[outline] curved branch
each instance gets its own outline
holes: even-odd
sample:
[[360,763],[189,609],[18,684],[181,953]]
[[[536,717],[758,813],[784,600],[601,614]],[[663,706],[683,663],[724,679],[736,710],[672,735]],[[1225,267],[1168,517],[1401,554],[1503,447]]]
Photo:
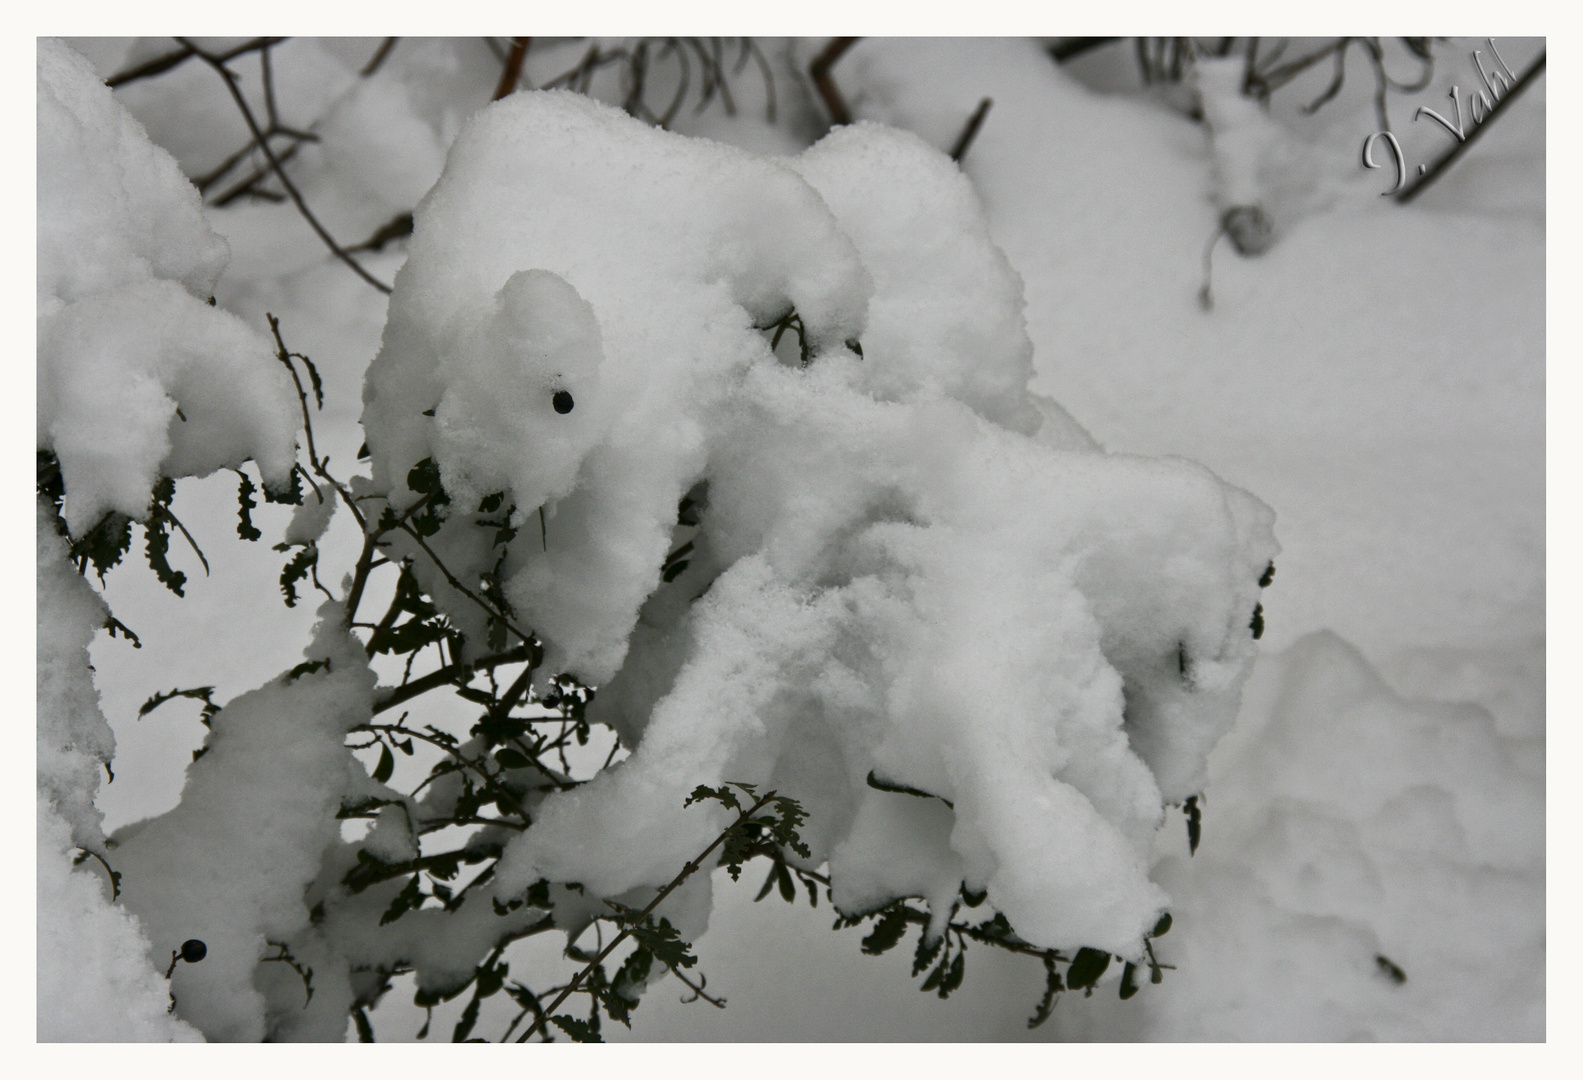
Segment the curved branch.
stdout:
[[236,76],[226,67],[223,59],[207,54],[182,37],[177,39],[219,74],[239,109],[255,141],[301,214],[333,254],[370,285],[388,296],[392,292],[392,288],[375,278],[354,258],[340,246],[311,212],[301,194],[289,178],[262,133],[252,112],[236,83]]

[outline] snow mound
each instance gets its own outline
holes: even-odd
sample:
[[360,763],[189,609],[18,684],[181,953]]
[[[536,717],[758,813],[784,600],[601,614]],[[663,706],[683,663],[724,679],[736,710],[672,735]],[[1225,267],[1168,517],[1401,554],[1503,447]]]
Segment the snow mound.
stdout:
[[1513,753],[1521,741],[1502,736],[1483,706],[1405,699],[1394,692],[1351,645],[1328,631],[1306,635],[1284,653],[1262,659],[1249,687],[1244,719],[1216,753],[1204,811],[1204,842],[1191,862],[1178,851],[1157,865],[1157,875],[1174,899],[1174,929],[1154,945],[1161,961],[1178,965],[1162,985],[1126,1003],[1107,993],[1064,1014],[1062,1034],[1106,1039],[1191,1040],[1543,1040],[1545,972],[1543,778]]
[[38,446],[57,454],[68,490],[62,516],[79,537],[110,509],[138,519],[146,515],[150,490],[159,476],[201,475],[254,458],[271,484],[285,482],[293,461],[295,406],[289,380],[262,337],[236,317],[206,304],[228,259],[227,245],[205,222],[198,194],[171,158],[112,97],[86,60],[58,41],[41,39],[38,46],[38,413]]
[[[363,400],[375,487],[399,510],[416,504],[421,467],[432,460],[450,499],[447,521],[426,543],[461,582],[496,572],[517,620],[545,640],[548,667],[601,686],[590,716],[613,724],[635,753],[585,787],[548,796],[500,863],[496,894],[510,896],[542,876],[609,896],[668,881],[724,824],[724,811],[682,808],[694,785],[737,781],[771,786],[804,802],[815,864],[831,861],[838,907],[860,911],[901,895],[927,895],[941,920],[961,884],[983,890],[1029,941],[1133,953],[1167,899],[1147,878],[1146,854],[1163,805],[1199,790],[1207,754],[1231,720],[1250,661],[1260,578],[1276,552],[1269,509],[1190,462],[1103,455],[1060,408],[1026,393],[1032,350],[1023,327],[1021,284],[989,237],[983,211],[954,165],[913,136],[870,124],[843,129],[789,162],[652,129],[616,110],[572,94],[520,93],[484,109],[459,133],[440,181],[422,203]],[[477,647],[486,637],[482,614],[415,545],[396,548]],[[479,511],[497,494],[516,534],[505,541]]]

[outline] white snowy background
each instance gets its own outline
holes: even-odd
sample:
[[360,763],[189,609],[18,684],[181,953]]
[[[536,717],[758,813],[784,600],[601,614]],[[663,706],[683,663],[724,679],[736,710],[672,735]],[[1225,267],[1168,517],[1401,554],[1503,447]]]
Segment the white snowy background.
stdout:
[[[1152,875],[1170,897],[1175,926],[1156,946],[1167,978],[1123,1003],[1111,978],[1088,1000],[1067,993],[1044,1028],[1026,1030],[1043,972],[986,948],[972,950],[965,987],[946,1003],[912,988],[904,948],[878,959],[859,954],[856,931],[831,933],[829,907],[751,900],[759,881],[715,876],[714,909],[696,952],[728,1009],[681,1003],[673,980],[654,985],[619,1040],[1540,1040],[1545,1039],[1545,106],[1543,75],[1432,190],[1410,207],[1379,198],[1390,172],[1362,170],[1357,147],[1377,125],[1361,62],[1338,97],[1311,117],[1297,110],[1325,87],[1327,65],[1277,93],[1273,119],[1229,117],[1214,135],[1139,83],[1128,47],[1108,46],[1060,68],[1032,40],[868,40],[852,48],[835,70],[855,117],[907,129],[944,150],[983,96],[995,101],[962,166],[987,211],[990,233],[1023,281],[1037,392],[1056,400],[1109,451],[1187,457],[1272,506],[1282,552],[1263,602],[1267,628],[1236,726],[1211,759],[1201,848],[1189,859],[1181,815],[1167,815]],[[115,780],[97,796],[106,832],[173,807],[202,726],[175,705],[139,722],[136,707],[157,690],[212,683],[223,702],[298,662],[313,612],[278,604],[279,555],[234,539],[235,478],[182,481],[175,508],[203,544],[213,573],[188,567],[188,597],[170,596],[133,555],[103,591],[115,614],[144,637],[141,651],[99,634],[90,650],[102,708],[116,735]],[[346,241],[366,236],[429,189],[464,118],[488,99],[499,68],[482,43],[403,40],[375,80],[357,76],[379,39],[298,40],[273,51],[283,119],[324,136],[292,163],[293,176],[329,230]],[[205,214],[230,247],[230,264],[213,289],[221,307],[260,329],[269,310],[326,377],[320,449],[349,466],[358,447],[363,373],[378,347],[387,300],[336,262],[290,205],[240,202]],[[243,142],[246,134],[213,74],[195,63],[115,95],[191,176]],[[751,69],[733,82],[738,113],[684,111],[676,129],[769,154],[797,154],[816,136],[783,76],[778,124],[764,123],[762,86]],[[1432,87],[1390,101],[1410,162],[1438,155],[1450,139],[1410,112],[1477,78],[1470,54],[1482,38],[1443,46]],[[1273,247],[1254,258],[1215,248],[1212,311],[1198,305],[1203,253],[1220,209],[1254,191],[1276,222]],[[102,76],[158,53],[160,41],[73,40]],[[381,1040],[408,1039],[423,1020],[400,981],[373,1018]],[[581,46],[535,42],[525,73],[536,84],[574,63]],[[762,42],[777,63],[807,63],[821,39]],[[1545,46],[1540,39],[1497,38],[1503,57],[1518,72]],[[361,258],[373,275],[391,281],[405,251],[401,241]],[[348,565],[354,539],[331,527],[322,563]],[[268,536],[286,514],[267,506],[256,518]],[[1408,975],[1400,986],[1380,971],[1380,954]]]

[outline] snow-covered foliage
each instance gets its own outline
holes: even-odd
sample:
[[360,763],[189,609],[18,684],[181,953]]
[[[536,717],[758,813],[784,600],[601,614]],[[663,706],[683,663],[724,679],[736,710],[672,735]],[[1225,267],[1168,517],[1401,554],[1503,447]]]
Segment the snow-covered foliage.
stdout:
[[[382,351],[370,368],[365,416],[376,486],[393,488],[396,509],[414,500],[398,479],[432,456],[456,506],[502,491],[518,531],[500,565],[505,597],[547,645],[547,665],[605,688],[590,716],[614,723],[635,755],[583,789],[547,798],[532,829],[509,847],[494,888],[503,899],[541,878],[580,882],[602,896],[665,882],[722,824],[681,806],[694,786],[731,780],[769,785],[803,802],[818,840],[808,868],[830,860],[838,907],[863,912],[919,890],[919,865],[881,854],[898,832],[921,858],[938,933],[964,880],[1041,946],[1095,945],[1134,956],[1167,900],[1148,883],[1143,857],[1163,807],[1200,786],[1206,753],[1229,723],[1254,647],[1249,627],[1263,571],[1275,553],[1268,510],[1196,467],[1039,446],[1019,283],[991,243],[971,189],[948,160],[914,136],[864,124],[836,132],[791,166],[656,130],[578,94],[520,94],[489,108],[460,133],[440,181],[418,209],[410,257],[398,278]],[[456,514],[432,544],[456,577],[473,579],[501,558]],[[801,354],[782,364],[756,329],[796,315]],[[677,507],[688,491],[708,489],[700,525],[679,526]],[[942,816],[913,796],[872,789],[868,777],[933,795],[955,809]],[[685,569],[665,576],[668,552],[692,545]],[[460,597],[446,608],[459,621],[474,613]]]
[[[1510,426],[1487,450],[1472,499],[1511,504],[1499,537],[1470,520],[1467,549],[1399,543],[1384,516],[1321,483],[1379,461],[1413,469],[1417,453],[1378,429],[1404,414],[1442,459],[1463,459],[1433,433],[1468,370],[1394,375],[1388,316],[1422,297],[1355,264],[1359,238],[1379,236],[1453,260],[1494,236],[1487,223],[1380,210],[1348,135],[1280,120],[1241,94],[1235,59],[1201,59],[1170,94],[1198,123],[1127,94],[1095,95],[1025,42],[861,40],[838,77],[858,122],[826,132],[803,77],[817,41],[762,42],[764,82],[732,82],[738,110],[694,107],[657,43],[648,57],[649,101],[685,100],[674,128],[644,124],[632,68],[593,67],[581,93],[521,92],[485,106],[500,73],[482,42],[290,42],[274,46],[273,90],[235,60],[239,84],[322,223],[393,285],[389,303],[328,254],[256,154],[221,162],[249,137],[217,74],[197,58],[111,94],[97,78],[168,53],[170,42],[88,43],[96,72],[59,42],[40,42],[39,69],[39,1038],[338,1040],[455,1022],[454,1039],[521,1011],[506,1033],[598,1037],[554,992],[619,928],[637,947],[587,967],[584,988],[612,1020],[669,973],[707,999],[691,941],[729,1011],[650,994],[629,1036],[836,1038],[923,1033],[911,1019],[882,1029],[905,972],[827,944],[829,911],[777,905],[776,927],[744,930],[726,871],[686,873],[712,843],[771,869],[760,894],[826,898],[883,953],[913,924],[940,998],[961,985],[965,931],[1046,960],[1015,976],[992,962],[924,1037],[1014,1037],[1047,979],[1043,1019],[1064,974],[1077,991],[1043,1030],[1067,1038],[1534,1038],[1543,1036],[1542,701],[1523,699],[1538,651],[1525,638],[1509,672],[1490,668],[1488,612],[1531,585],[1522,454],[1530,338],[1515,337],[1512,376],[1478,397]],[[188,481],[200,499],[211,582],[192,581],[183,626],[161,621],[119,569],[98,590],[80,573],[96,523],[175,526],[169,477],[243,472],[240,523],[214,481]],[[103,831],[95,797],[117,746],[108,724],[174,698],[206,703],[179,800],[127,803],[123,775]],[[1523,322],[1523,230],[1487,260],[1510,318],[1487,326],[1467,294],[1406,348],[1420,368]],[[796,799],[801,838],[769,840],[721,802],[732,782]],[[534,40],[523,79],[532,86],[633,45]],[[1289,549],[1272,596],[1287,653],[1258,659],[1276,513],[1221,475],[1276,504]],[[300,654],[309,606],[254,613],[266,592],[333,591]],[[995,107],[962,168],[937,149],[992,94]],[[1218,228],[1232,237],[1216,260],[1218,308],[1194,304],[1203,251]],[[1447,521],[1437,472],[1396,500],[1427,523]],[[95,644],[111,610],[131,620],[149,646]],[[1189,859],[1175,804],[1204,814],[1204,843]],[[271,310],[318,367],[259,332]],[[1415,660],[1384,645],[1457,643],[1464,651]],[[1347,142],[1351,182],[1326,173],[1332,143]],[[200,49],[247,50],[244,39],[192,39]],[[206,942],[202,962],[174,960],[185,940]],[[806,952],[796,972],[765,952]]]

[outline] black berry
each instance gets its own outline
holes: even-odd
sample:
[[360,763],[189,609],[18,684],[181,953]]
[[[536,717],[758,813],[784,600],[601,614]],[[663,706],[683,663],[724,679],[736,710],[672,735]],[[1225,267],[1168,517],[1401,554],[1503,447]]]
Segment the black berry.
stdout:
[[196,939],[189,939],[182,944],[180,951],[181,959],[189,963],[196,963],[204,959],[207,954],[207,946],[203,941]]
[[556,412],[563,415],[571,412],[574,407],[574,401],[572,396],[567,390],[556,391],[552,398],[552,406]]

